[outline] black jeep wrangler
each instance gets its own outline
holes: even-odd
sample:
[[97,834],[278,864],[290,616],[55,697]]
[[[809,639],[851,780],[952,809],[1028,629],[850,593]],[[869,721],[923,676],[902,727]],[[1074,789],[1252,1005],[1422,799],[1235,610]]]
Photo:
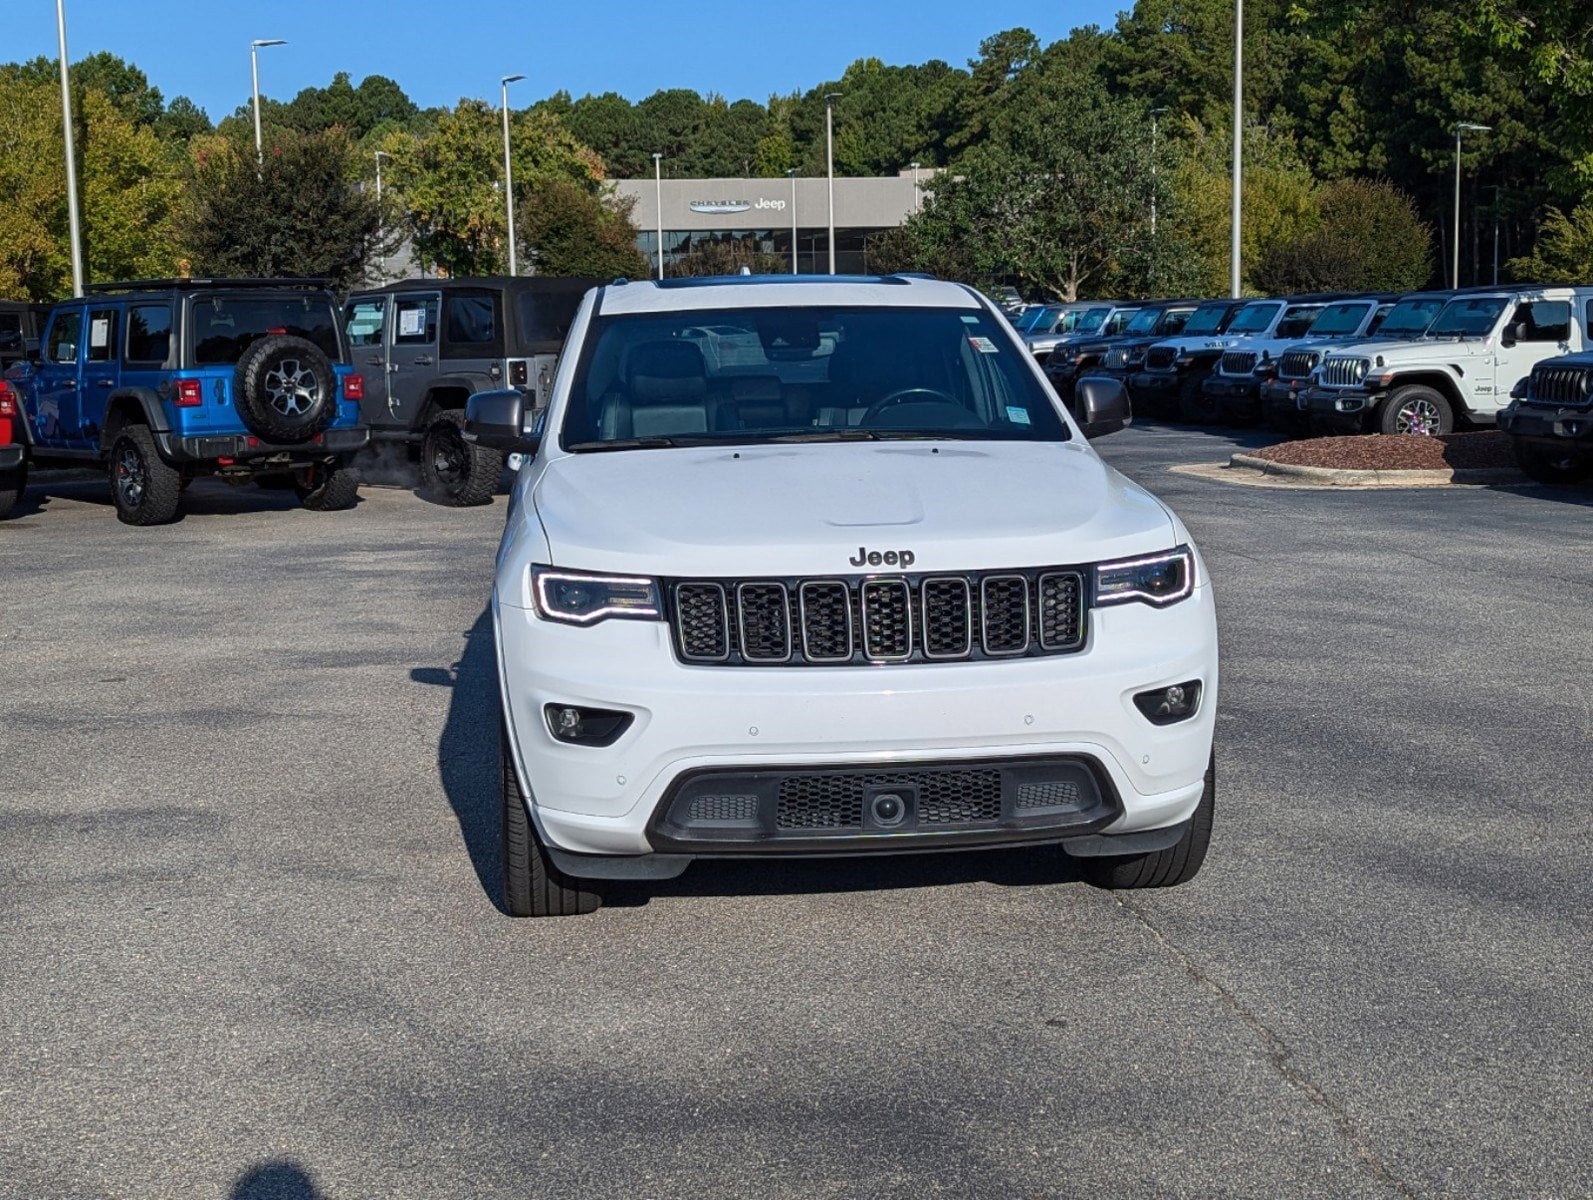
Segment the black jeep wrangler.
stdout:
[[556,361],[582,297],[599,280],[543,277],[481,277],[409,280],[351,294],[344,309],[345,330],[355,364],[370,378],[362,411],[376,443],[401,443],[417,453],[424,487],[443,503],[464,507],[488,502],[497,488],[503,465],[501,454],[462,439],[466,400],[472,393],[513,387],[533,398],[528,408],[541,409],[548,403]]

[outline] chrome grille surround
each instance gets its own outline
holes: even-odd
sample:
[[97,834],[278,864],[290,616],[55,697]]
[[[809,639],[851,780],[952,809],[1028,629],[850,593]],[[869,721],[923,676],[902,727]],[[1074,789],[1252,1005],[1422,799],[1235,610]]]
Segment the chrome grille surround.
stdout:
[[1540,364],[1533,369],[1529,378],[1527,398],[1533,402],[1571,407],[1587,407],[1593,404],[1593,369],[1579,366],[1545,365]]
[[1278,376],[1281,378],[1296,379],[1308,378],[1320,360],[1320,353],[1312,351],[1288,351],[1279,358]]
[[666,608],[677,659],[691,665],[760,666],[872,666],[988,660],[1076,653],[1087,645],[1091,569],[1071,566],[1005,571],[750,580],[665,580]]
[[1109,370],[1120,370],[1128,366],[1128,351],[1120,346],[1114,346],[1105,353],[1102,362],[1102,367]]
[[1367,359],[1340,358],[1328,357],[1321,363],[1319,379],[1322,385],[1332,387],[1351,387],[1360,385],[1364,380],[1372,365]]

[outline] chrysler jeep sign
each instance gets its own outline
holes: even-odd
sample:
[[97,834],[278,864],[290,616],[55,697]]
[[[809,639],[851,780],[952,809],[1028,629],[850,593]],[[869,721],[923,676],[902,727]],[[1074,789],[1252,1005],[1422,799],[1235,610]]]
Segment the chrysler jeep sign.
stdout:
[[735,214],[755,209],[764,210],[783,211],[788,203],[782,199],[768,199],[759,197],[756,201],[740,200],[694,200],[689,202],[688,207],[693,212],[705,214]]

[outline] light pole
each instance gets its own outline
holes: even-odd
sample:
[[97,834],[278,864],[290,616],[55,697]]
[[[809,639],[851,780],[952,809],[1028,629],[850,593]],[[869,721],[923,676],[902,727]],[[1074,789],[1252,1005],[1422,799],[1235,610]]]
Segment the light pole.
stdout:
[[1153,183],[1150,212],[1150,226],[1152,237],[1156,237],[1157,223],[1157,181],[1159,172],[1157,152],[1158,146],[1158,117],[1170,110],[1164,106],[1151,109],[1150,113],[1152,126],[1151,167]]
[[258,71],[258,50],[263,47],[286,45],[285,39],[255,39],[250,43],[254,126],[257,155],[257,164],[263,164],[263,144],[260,99]]
[[833,135],[833,101],[839,97],[841,93],[829,93],[824,96],[826,108],[827,187],[828,191],[828,261],[829,273],[833,276],[836,272],[834,204]]
[[909,165],[913,173],[914,201],[913,211],[916,213],[921,208],[920,174],[921,162],[913,161]]
[[385,247],[381,242],[384,225],[384,219],[382,205],[382,159],[392,156],[387,152],[375,149],[374,153],[376,172],[376,197],[378,208],[379,273],[378,282],[385,282]]
[[798,257],[798,234],[796,168],[790,168],[786,173],[791,183],[792,229],[792,275],[799,275]]
[[1236,27],[1234,48],[1233,153],[1232,204],[1231,210],[1230,281],[1231,297],[1239,298],[1241,293],[1242,157],[1243,115],[1243,0],[1235,0]]
[[508,84],[525,79],[523,73],[501,77],[500,81],[504,156],[504,190],[505,194],[509,261],[509,276],[517,275],[516,236],[515,231],[509,112],[507,97]]
[[664,277],[664,251],[661,183],[661,152],[654,152],[652,156],[655,164],[655,196],[657,245],[658,261],[657,266],[658,278],[661,282]]
[[1455,136],[1454,232],[1451,286],[1458,289],[1460,285],[1459,280],[1461,223],[1460,203],[1461,199],[1461,144],[1463,132],[1488,132],[1492,127],[1469,122],[1459,122],[1454,126]]
[[64,0],[57,0],[58,35],[65,161],[69,217],[69,230],[74,296],[82,296],[84,288],[84,277],[75,160],[74,133],[70,93],[68,55],[64,11]]

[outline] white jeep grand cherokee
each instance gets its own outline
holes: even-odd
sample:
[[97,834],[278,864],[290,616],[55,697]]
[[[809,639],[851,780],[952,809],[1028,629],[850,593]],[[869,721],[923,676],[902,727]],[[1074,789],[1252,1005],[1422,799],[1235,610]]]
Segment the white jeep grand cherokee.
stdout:
[[492,594],[502,698],[505,909],[515,915],[575,914],[597,907],[592,880],[670,878],[696,857],[820,856],[999,847],[1070,856],[1087,880],[1106,887],[1167,886],[1194,877],[1207,851],[1214,805],[1212,746],[1219,666],[1212,586],[1185,528],[1163,504],[1104,464],[1084,439],[1125,424],[1128,402],[1116,380],[1089,381],[1076,426],[1009,325],[971,288],[919,278],[741,278],[612,284],[589,292],[575,320],[545,413],[529,414],[519,391],[480,393],[470,401],[467,437],[531,456],[514,486]]

